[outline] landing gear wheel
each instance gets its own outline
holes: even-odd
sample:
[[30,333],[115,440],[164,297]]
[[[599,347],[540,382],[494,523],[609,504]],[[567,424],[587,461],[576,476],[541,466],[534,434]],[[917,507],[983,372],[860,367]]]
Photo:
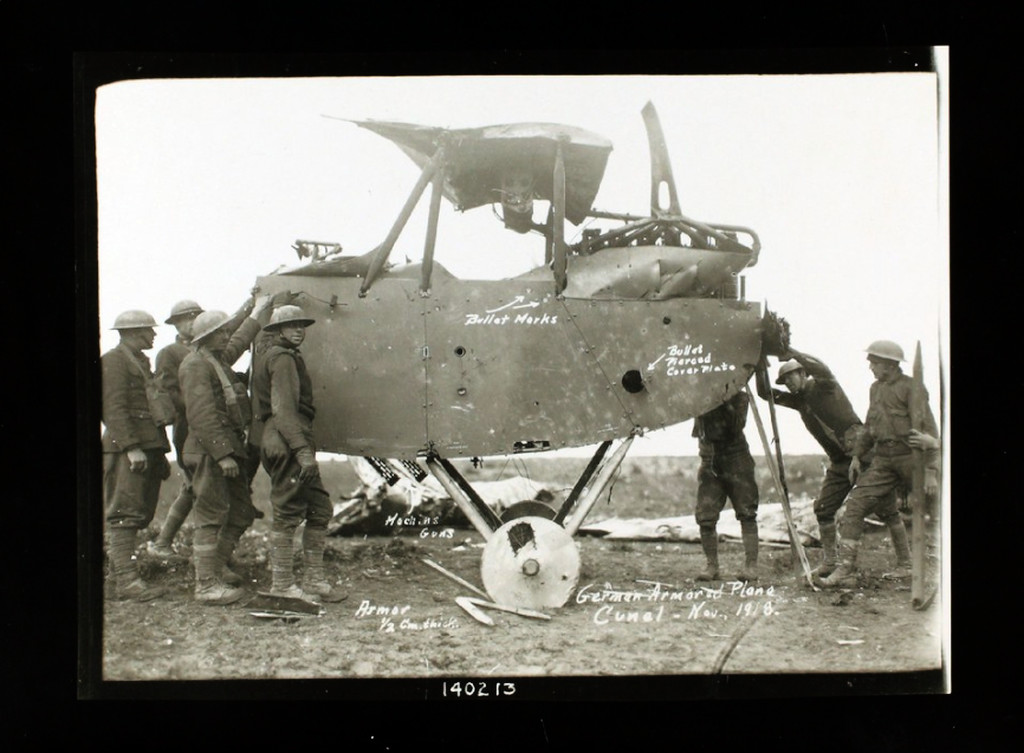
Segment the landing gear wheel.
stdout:
[[554,608],[563,607],[577,585],[580,569],[579,554],[573,537],[560,525],[543,517],[527,516],[513,519],[496,530],[485,545],[482,556],[481,574],[485,589],[498,604],[533,609]]
[[547,504],[533,500],[525,500],[513,504],[506,509],[500,516],[502,523],[506,523],[514,519],[530,516],[545,518],[551,520],[555,519],[556,511]]

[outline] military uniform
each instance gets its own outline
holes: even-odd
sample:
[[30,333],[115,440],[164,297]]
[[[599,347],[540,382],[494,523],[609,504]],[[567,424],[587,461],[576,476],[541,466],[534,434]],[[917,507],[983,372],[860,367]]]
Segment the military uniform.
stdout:
[[[179,372],[179,380],[185,405],[188,433],[183,446],[183,462],[192,475],[195,502],[192,511],[195,524],[193,549],[196,572],[197,597],[216,603],[229,603],[235,593],[204,599],[209,594],[226,585],[238,585],[242,580],[226,566],[242,534],[252,523],[255,517],[245,469],[247,459],[246,433],[252,415],[244,384],[229,366],[251,342],[261,327],[255,319],[245,318],[221,353],[210,352],[202,343],[183,360]],[[241,471],[231,478],[225,475],[218,461],[228,457],[234,458]],[[235,408],[230,408],[228,389]]]
[[[164,428],[154,423],[146,391],[146,381],[152,378],[148,357],[123,342],[102,356],[101,361],[104,431],[101,438],[104,462],[103,484],[108,553],[119,590],[140,579],[137,566],[132,558],[138,530],[146,528],[154,517],[161,483],[171,474],[166,454],[170,449]],[[131,471],[128,450],[142,450],[146,457],[146,468],[140,471]],[[145,593],[150,599],[155,590]]]
[[[170,468],[165,455],[170,449],[164,428],[156,425],[152,419],[145,389],[146,379],[152,377],[148,357],[140,351],[133,352],[123,342],[102,356],[103,412],[104,491],[107,525],[113,527],[137,529],[146,528],[154,517],[161,482],[169,476]],[[132,449],[142,449],[147,455],[147,469],[140,473],[131,472],[125,453]]]
[[[315,457],[315,445],[312,433],[312,422],[315,416],[311,381],[300,351],[274,343],[261,360],[261,367],[254,375],[253,399],[255,420],[259,422],[262,463],[272,482],[271,499],[275,522],[285,522],[294,528],[303,522],[326,528],[332,512],[328,494],[319,479],[300,484],[296,481],[300,467],[299,456]],[[266,449],[267,431],[277,431],[289,451],[281,456],[268,456]]]
[[[876,379],[870,389],[870,400],[864,430],[854,443],[853,456],[859,459],[873,453],[870,466],[861,472],[846,501],[846,510],[839,527],[841,542],[841,565],[822,585],[829,587],[850,583],[856,570],[856,561],[864,526],[864,518],[873,512],[888,528],[897,559],[895,574],[905,578],[911,565],[908,536],[897,506],[896,490],[909,490],[912,486],[914,459],[908,440],[911,428],[909,406],[913,379],[896,369],[888,377]],[[939,436],[929,407],[923,420],[926,433]],[[939,450],[927,450],[928,469],[937,473]]]
[[699,440],[700,465],[698,471],[698,485],[695,519],[700,528],[702,546],[708,562],[707,568],[698,576],[698,580],[712,580],[718,578],[717,537],[717,522],[727,500],[731,500],[736,518],[740,521],[745,551],[745,566],[741,575],[749,580],[757,578],[758,534],[756,518],[759,501],[759,494],[754,472],[755,466],[744,433],[749,396],[746,392],[739,392],[720,406],[695,419],[693,433]]
[[[775,404],[797,411],[810,434],[816,439],[829,458],[829,462],[821,488],[813,506],[824,551],[823,560],[818,572],[822,577],[832,572],[838,562],[835,517],[852,488],[849,478],[852,446],[864,427],[848,398],[828,367],[815,357],[793,351],[794,360],[806,371],[807,381],[798,393],[771,389],[771,396]],[[768,387],[758,380],[757,384],[759,396],[768,399]]]
[[191,471],[185,464],[183,458],[183,449],[188,430],[184,403],[181,393],[178,377],[178,373],[181,363],[192,350],[189,340],[178,334],[175,341],[158,352],[155,363],[156,379],[171,398],[175,407],[175,419],[172,425],[171,441],[175,451],[177,463],[182,472],[183,480],[177,496],[168,509],[167,517],[155,543],[161,547],[169,547],[176,533],[191,510],[194,502]]
[[[877,380],[871,385],[869,408],[864,432],[855,442],[853,454],[859,457],[872,453],[871,465],[861,473],[847,500],[847,508],[840,531],[843,537],[858,539],[863,530],[863,519],[873,512],[883,521],[899,518],[895,490],[911,490],[914,466],[912,450],[907,441],[911,427],[909,407],[913,378],[898,371],[890,379],[883,381]],[[924,432],[938,437],[935,419],[928,407],[924,419]],[[938,469],[938,450],[927,450],[926,455],[926,467],[935,473]],[[927,393],[924,398],[927,405]]]
[[[247,437],[247,448],[249,455],[246,468],[247,477],[251,486],[253,480],[261,464],[261,444],[264,427],[264,418],[260,415],[261,411],[255,407],[258,401],[255,394],[256,372],[262,368],[267,352],[276,339],[276,333],[270,332],[262,332],[254,339],[253,354],[250,372],[251,376],[249,386],[254,405],[253,417]],[[269,402],[269,395],[265,398]]]
[[[312,429],[315,412],[312,383],[301,353],[282,338],[276,338],[257,360],[258,367],[253,372],[252,387],[256,441],[260,443],[262,464],[271,479],[272,529],[272,594],[337,600],[343,598],[326,580],[323,563],[327,526],[333,512],[329,496],[317,474],[300,477],[304,467],[315,465],[315,446]],[[304,569],[302,588],[295,584],[293,543],[295,531],[304,521],[305,525],[302,536]]]
[[183,360],[192,350],[189,340],[178,334],[174,343],[160,350],[156,356],[155,365],[155,375],[162,388],[166,391],[173,401],[176,411],[175,420],[172,426],[171,442],[177,454],[179,465],[182,465],[181,452],[189,429],[185,417],[185,407],[178,379],[178,371]]
[[[161,350],[156,357],[156,377],[161,386],[169,395],[174,403],[176,412],[172,430],[172,443],[176,451],[177,463],[182,470],[183,481],[177,497],[170,506],[160,532],[155,542],[154,553],[167,557],[171,554],[170,547],[179,529],[193,509],[195,499],[193,487],[192,470],[184,461],[183,454],[188,431],[185,405],[179,382],[179,370],[183,361],[193,350],[191,340],[179,334],[174,342]],[[235,332],[252,311],[252,300],[245,303],[224,326],[228,331]],[[240,351],[235,355],[235,360],[242,355]]]

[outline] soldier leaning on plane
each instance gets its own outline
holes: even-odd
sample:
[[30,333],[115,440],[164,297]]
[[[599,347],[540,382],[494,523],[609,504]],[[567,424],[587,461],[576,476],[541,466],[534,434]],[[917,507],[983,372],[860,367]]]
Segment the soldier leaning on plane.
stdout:
[[[819,582],[826,587],[854,584],[856,560],[864,527],[864,518],[873,512],[888,526],[897,559],[896,570],[889,574],[894,577],[907,577],[910,566],[910,551],[906,528],[899,513],[894,492],[897,488],[911,489],[914,465],[912,447],[924,448],[927,461],[924,494],[933,495],[937,492],[938,457],[936,424],[925,395],[924,435],[911,429],[910,396],[913,379],[901,372],[900,363],[905,360],[902,348],[894,342],[881,340],[872,343],[866,350],[870,368],[876,380],[871,386],[865,429],[855,442],[849,477],[855,484],[846,501],[846,511],[840,525],[841,544],[840,565],[829,577]],[[864,456],[872,449],[874,454],[870,466],[861,473]]]
[[822,577],[829,575],[838,565],[835,515],[842,505],[852,486],[849,476],[849,467],[852,460],[851,452],[855,439],[864,427],[845,393],[828,367],[818,359],[791,348],[779,358],[786,361],[779,368],[776,383],[785,385],[789,392],[771,389],[758,378],[757,389],[760,397],[768,400],[769,392],[776,405],[797,410],[805,426],[827,454],[829,462],[821,488],[813,507],[817,519],[823,551],[822,563],[815,572]]
[[744,432],[750,396],[745,392],[739,392],[720,406],[694,420],[693,436],[699,438],[700,465],[698,471],[698,486],[695,519],[699,526],[702,547],[707,563],[705,569],[696,576],[697,581],[717,580],[719,575],[717,522],[728,498],[732,503],[736,518],[740,521],[745,561],[739,577],[748,581],[756,581],[758,577],[758,528],[756,518],[759,501],[759,492],[754,473],[755,466]]
[[[271,478],[271,500],[273,511],[271,542],[272,595],[328,601],[339,601],[347,597],[327,580],[323,563],[327,526],[332,515],[332,505],[320,478],[312,432],[312,424],[315,414],[312,383],[299,348],[305,338],[305,329],[314,323],[299,306],[285,305],[275,309],[265,330],[275,334],[252,375],[254,418],[263,426],[259,429],[263,467]],[[295,583],[293,542],[296,529],[303,523],[303,581],[301,587]]]
[[[175,325],[178,332],[175,342],[163,348],[157,355],[155,363],[156,378],[174,401],[176,413],[172,431],[172,443],[176,452],[177,462],[185,478],[177,497],[170,506],[156,540],[148,546],[149,554],[165,559],[175,556],[171,544],[177,533],[191,511],[194,503],[191,474],[183,460],[183,448],[188,432],[184,402],[181,395],[178,374],[181,363],[192,350],[192,331],[194,319],[204,311],[196,301],[184,300],[174,304],[166,323]],[[227,331],[232,334],[253,310],[255,298],[250,297],[225,325]]]
[[193,478],[195,528],[193,538],[196,601],[207,604],[231,604],[243,596],[242,578],[228,567],[228,562],[242,534],[255,518],[247,477],[243,470],[246,460],[246,433],[251,420],[251,407],[245,386],[230,367],[261,329],[258,318],[270,305],[270,296],[263,296],[255,302],[252,312],[232,334],[230,329],[231,319],[225,312],[209,311],[199,315],[193,325],[193,352],[185,357],[178,373],[189,429],[182,456]]
[[146,601],[159,597],[165,590],[147,583],[141,577],[134,555],[138,530],[146,528],[152,520],[157,506],[160,484],[171,474],[166,454],[170,450],[164,426],[173,420],[173,407],[169,399],[161,406],[148,358],[142,351],[151,349],[154,343],[156,322],[147,312],[132,310],[118,315],[112,329],[119,331],[120,343],[102,356],[102,418],[105,429],[102,436],[104,501],[108,560],[114,577],[118,597]]

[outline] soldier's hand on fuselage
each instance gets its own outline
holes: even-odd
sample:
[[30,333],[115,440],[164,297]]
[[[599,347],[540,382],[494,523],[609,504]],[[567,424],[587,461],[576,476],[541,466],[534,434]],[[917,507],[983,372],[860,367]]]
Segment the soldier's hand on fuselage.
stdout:
[[925,494],[929,497],[935,497],[938,493],[938,474],[936,469],[931,468],[927,468],[925,473],[924,488]]
[[239,467],[237,461],[230,455],[219,460],[218,464],[224,476],[228,478],[236,478],[239,474]]
[[268,308],[269,308],[274,297],[268,294],[263,295],[258,297],[255,301],[252,312],[252,316],[258,316]]
[[146,454],[143,450],[135,448],[127,451],[126,454],[129,461],[129,468],[131,472],[144,472],[147,468],[148,464]]

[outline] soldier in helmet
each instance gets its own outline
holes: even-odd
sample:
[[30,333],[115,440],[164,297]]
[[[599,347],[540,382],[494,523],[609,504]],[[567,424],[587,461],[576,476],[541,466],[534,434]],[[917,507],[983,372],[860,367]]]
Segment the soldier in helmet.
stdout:
[[698,470],[698,485],[695,519],[699,527],[702,548],[706,559],[706,567],[696,577],[696,581],[710,581],[719,579],[717,522],[727,500],[731,500],[736,518],[740,521],[745,560],[739,576],[743,580],[754,581],[758,580],[758,527],[756,518],[759,501],[759,492],[754,473],[755,466],[744,432],[750,396],[745,392],[739,392],[718,407],[696,418],[694,422],[693,435],[699,439],[700,466]]
[[[855,579],[856,560],[864,527],[864,518],[873,512],[888,527],[898,562],[892,576],[905,577],[909,574],[910,552],[907,532],[899,513],[894,492],[897,488],[911,489],[913,473],[913,446],[925,449],[926,463],[925,494],[935,494],[937,490],[938,457],[936,424],[925,395],[926,411],[924,418],[925,435],[912,430],[910,416],[910,394],[913,380],[902,372],[900,365],[905,360],[902,348],[893,341],[874,341],[866,350],[869,367],[875,379],[870,389],[869,407],[864,430],[855,441],[850,466],[850,481],[855,484],[846,501],[846,511],[840,525],[841,547],[839,567],[828,577],[819,582],[826,587],[852,585]],[[871,465],[862,471],[865,456],[873,450]]]
[[189,429],[183,448],[184,465],[191,472],[195,499],[193,511],[195,522],[193,549],[196,600],[200,603],[218,605],[233,603],[243,596],[242,579],[227,564],[242,534],[255,518],[247,479],[243,469],[246,463],[246,433],[251,420],[251,408],[245,386],[230,366],[260,331],[259,316],[270,306],[270,296],[263,296],[254,303],[252,311],[232,335],[229,315],[219,311],[205,311],[196,317],[192,329],[193,351],[183,359],[179,372],[179,380]]
[[[338,602],[346,597],[326,577],[323,560],[328,524],[332,515],[332,505],[320,478],[312,429],[315,414],[312,383],[299,348],[305,338],[306,328],[315,323],[298,305],[284,305],[275,309],[265,330],[272,335],[253,372],[252,385],[254,421],[259,427],[252,432],[260,435],[262,463],[271,479],[271,499],[273,514],[271,537],[272,595]],[[302,586],[295,584],[293,544],[295,532],[302,523],[303,571]]]
[[148,357],[142,352],[154,346],[156,321],[145,311],[131,310],[118,315],[112,328],[119,333],[120,343],[101,357],[104,472],[103,476],[107,553],[118,598],[145,601],[160,597],[165,590],[143,581],[134,555],[138,530],[146,528],[152,520],[156,509],[161,482],[170,475],[170,467],[165,454],[170,450],[164,426],[172,416],[157,416],[159,407],[149,390],[154,380]]
[[[156,357],[155,370],[157,380],[174,401],[176,413],[172,429],[172,442],[184,479],[177,496],[170,506],[157,538],[149,547],[149,553],[164,559],[174,556],[172,544],[177,533],[191,511],[194,503],[191,474],[183,460],[183,448],[188,432],[184,403],[180,389],[178,374],[181,363],[192,350],[192,334],[193,322],[204,309],[193,300],[182,300],[174,305],[165,323],[175,325],[177,332],[175,342],[161,349]],[[223,327],[231,334],[253,312],[254,298],[250,297]]]
[[838,564],[836,524],[835,517],[852,486],[849,475],[853,444],[863,425],[842,388],[828,367],[816,358],[791,348],[779,358],[785,361],[778,370],[776,384],[785,385],[788,392],[772,389],[758,377],[757,382],[758,394],[764,399],[771,397],[776,404],[798,411],[805,426],[827,454],[829,462],[821,488],[813,507],[817,519],[824,556],[816,574],[823,577],[832,573]]
[[193,498],[190,472],[185,468],[182,457],[182,449],[187,432],[184,406],[178,381],[178,369],[182,361],[191,350],[191,333],[193,320],[204,310],[196,301],[182,300],[174,305],[165,323],[175,326],[177,334],[173,343],[161,349],[157,354],[155,362],[156,379],[169,394],[175,405],[175,419],[172,426],[171,439],[176,455],[177,462],[185,476],[176,499],[172,502],[157,539],[148,546],[150,553],[166,559],[174,555],[171,545],[175,535],[192,508]]

